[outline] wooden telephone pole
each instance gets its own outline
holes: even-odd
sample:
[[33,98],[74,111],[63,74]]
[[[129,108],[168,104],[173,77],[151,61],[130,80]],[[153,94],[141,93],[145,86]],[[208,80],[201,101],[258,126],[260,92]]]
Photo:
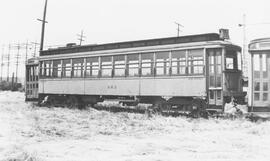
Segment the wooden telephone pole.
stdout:
[[49,23],[46,21],[46,16],[47,4],[47,0],[45,2],[44,10],[43,17],[42,21],[41,19],[36,19],[42,22],[42,27],[41,36],[40,51],[44,50],[43,49],[44,41],[45,27],[45,23]]
[[0,81],[4,80],[3,79],[3,74],[4,60],[4,44],[2,47],[1,63],[1,77]]

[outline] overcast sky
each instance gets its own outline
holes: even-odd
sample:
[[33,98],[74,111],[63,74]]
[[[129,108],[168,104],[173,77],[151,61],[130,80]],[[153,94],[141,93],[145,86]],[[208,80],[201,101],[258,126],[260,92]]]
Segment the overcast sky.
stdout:
[[[77,36],[83,29],[86,37],[84,44],[89,44],[136,40],[176,36],[177,34],[175,21],[183,25],[181,35],[185,35],[214,32],[218,32],[218,28],[228,28],[230,31],[231,40],[238,45],[242,46],[243,35],[242,28],[237,25],[243,22],[243,14],[246,14],[247,30],[247,40],[263,37],[270,37],[270,24],[261,24],[264,23],[270,23],[270,0],[48,0],[47,18],[48,24],[46,25],[45,38],[45,45],[63,45],[67,43],[74,42],[78,43]],[[11,43],[22,43],[27,41],[32,42],[36,41],[40,42],[41,23],[36,18],[42,18],[44,5],[45,0],[0,0],[0,18],[1,22],[0,33],[0,45]]]
[[[71,42],[77,42],[77,35],[82,29],[87,37],[85,43],[100,43],[154,38],[175,36],[177,35],[175,21],[180,23],[184,26],[181,33],[182,35],[213,32],[218,32],[219,28],[229,28],[232,41],[240,44],[242,40],[242,31],[238,24],[243,22],[243,15],[245,12],[247,24],[261,23],[270,22],[270,4],[269,0],[48,0],[47,21],[49,22],[46,27],[45,40],[45,45],[50,45],[63,44]],[[32,41],[40,41],[40,37],[41,23],[35,19],[42,18],[44,4],[45,0],[1,0],[0,5],[0,18],[1,22],[0,39],[0,44],[5,44],[11,42],[23,42],[27,40]],[[270,24],[261,24],[257,25],[247,25],[248,40],[259,37],[270,36]]]

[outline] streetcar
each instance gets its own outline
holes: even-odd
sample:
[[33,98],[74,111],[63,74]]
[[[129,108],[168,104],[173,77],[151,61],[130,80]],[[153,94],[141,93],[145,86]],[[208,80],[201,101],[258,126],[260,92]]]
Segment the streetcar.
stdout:
[[[36,85],[29,84],[29,80],[36,82],[37,80],[27,79],[27,91],[35,90],[39,91],[37,95],[26,95],[26,99],[36,99],[40,102],[44,102],[44,100],[50,104],[63,104],[69,106],[79,106],[94,105],[105,100],[117,100],[122,104],[135,106],[140,103],[152,104],[154,106],[159,108],[168,107],[184,111],[190,111],[195,108],[202,108],[208,111],[223,112],[224,104],[231,101],[232,97],[240,103],[243,103],[246,94],[243,90],[242,80],[241,48],[228,40],[224,34],[224,30],[220,30],[220,33],[212,33],[153,39],[92,45],[84,45],[68,44],[67,46],[40,51],[40,55],[38,59],[38,63],[26,66],[28,68],[38,69],[38,82]],[[34,77],[35,72],[27,72],[26,78],[30,78]]]
[[38,58],[31,58],[26,61],[25,79],[25,100],[28,101],[34,101],[38,99],[38,85],[39,67],[39,62]]
[[249,45],[250,60],[251,64],[249,69],[249,91],[248,97],[249,95],[248,103],[249,111],[252,112],[270,112],[270,38],[262,38],[260,39],[256,39],[251,41]]

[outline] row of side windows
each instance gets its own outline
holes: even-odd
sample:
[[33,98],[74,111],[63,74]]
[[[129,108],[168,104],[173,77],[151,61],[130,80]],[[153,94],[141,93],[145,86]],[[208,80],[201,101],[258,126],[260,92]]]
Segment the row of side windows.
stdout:
[[79,58],[56,60],[48,60],[40,62],[40,74],[41,78],[47,78],[51,77],[56,78],[62,77],[65,78],[76,77],[74,78],[89,77],[123,77],[128,76],[132,77],[145,76],[158,76],[181,75],[200,75],[204,74],[204,49],[194,49],[190,50],[183,50],[149,53],[135,54],[121,55]]
[[38,73],[39,69],[38,71],[38,66],[27,66],[26,69],[26,80],[27,82],[38,81]]

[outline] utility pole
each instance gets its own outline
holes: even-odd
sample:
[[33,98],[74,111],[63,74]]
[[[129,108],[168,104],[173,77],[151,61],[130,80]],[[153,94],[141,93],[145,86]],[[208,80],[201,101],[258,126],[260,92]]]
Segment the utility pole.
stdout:
[[44,41],[45,27],[45,23],[49,23],[46,21],[46,16],[47,4],[47,0],[45,2],[45,3],[43,15],[43,19],[42,20],[40,19],[36,19],[42,22],[42,29],[41,36],[40,51],[44,50],[43,49]]
[[247,40],[246,36],[247,30],[246,31],[247,26],[254,25],[270,24],[269,22],[258,23],[248,24],[246,22],[246,16],[247,15],[243,14],[243,22],[242,24],[238,24],[239,27],[242,27],[243,31],[243,47],[242,51],[243,67],[243,73],[246,78],[248,74],[248,56],[246,50],[247,46],[246,45],[246,38]]
[[83,30],[81,30],[81,34],[78,34],[76,35],[80,37],[78,38],[80,46],[81,46],[82,42],[82,41],[86,41],[83,39],[87,37],[83,35]]
[[25,48],[26,50],[25,53],[26,51],[25,56],[25,65],[27,63],[28,55],[28,40],[27,40],[25,46],[26,44]]
[[20,46],[19,42],[16,47],[17,47],[17,53],[15,59],[16,57],[16,64],[15,62],[16,68],[15,75],[16,75],[15,79],[15,83],[18,83],[18,69],[20,54],[19,56],[21,46]]
[[179,37],[180,33],[181,29],[180,31],[180,26],[183,27],[185,27],[179,23],[175,22],[175,23],[177,26],[177,37]]
[[7,82],[9,82],[9,74],[10,60],[10,54],[11,46],[10,43],[8,49],[7,62]]
[[238,27],[242,27],[243,31],[243,47],[242,51],[243,65],[242,63],[243,67],[243,72],[244,76],[247,76],[248,72],[247,74],[247,65],[246,50],[246,16],[244,13],[243,18],[243,23],[238,25],[240,26]]
[[32,56],[35,57],[36,57],[36,51],[37,45],[39,45],[39,43],[37,43],[36,41],[31,43],[34,45],[34,52]]
[[0,81],[4,80],[3,79],[3,69],[4,65],[3,61],[4,57],[4,44],[2,47],[1,63],[1,80]]

